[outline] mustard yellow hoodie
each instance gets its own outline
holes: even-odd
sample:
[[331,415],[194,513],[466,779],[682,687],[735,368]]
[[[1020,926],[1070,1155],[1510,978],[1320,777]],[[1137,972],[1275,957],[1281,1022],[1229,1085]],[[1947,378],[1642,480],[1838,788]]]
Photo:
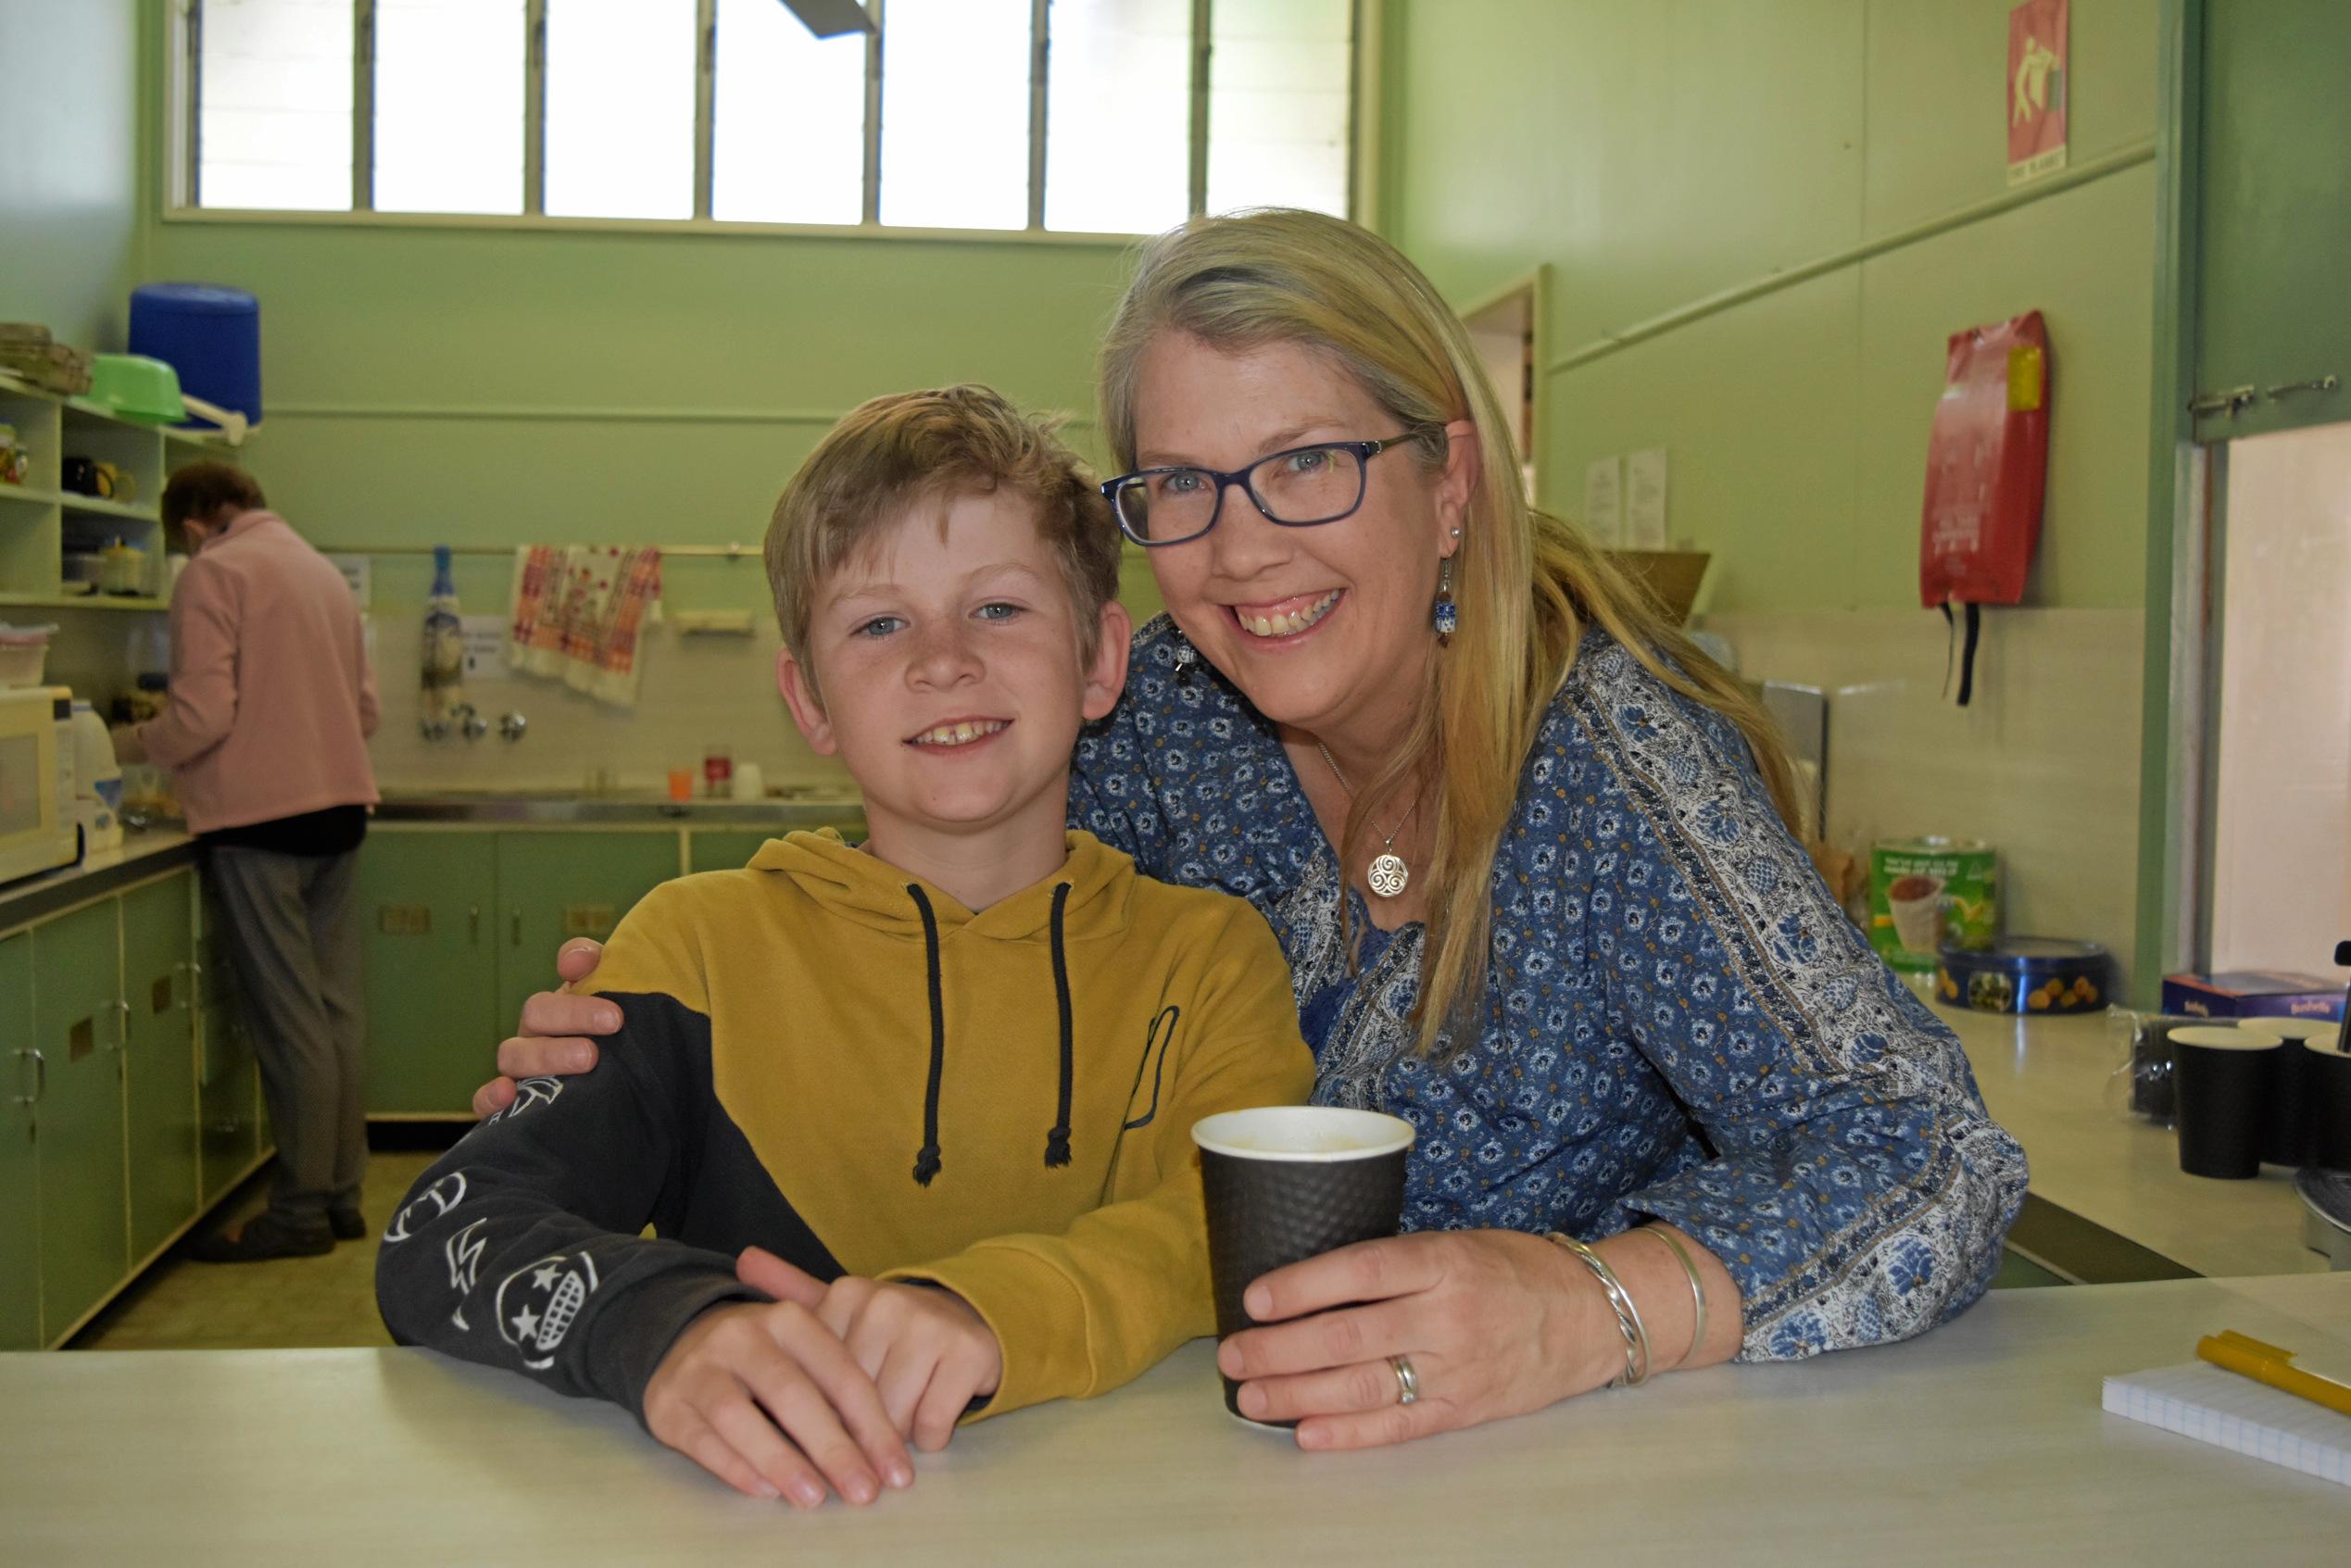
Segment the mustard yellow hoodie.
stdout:
[[1064,865],[1047,880],[977,912],[825,832],[770,841],[745,870],[687,877],[656,888],[621,922],[594,977],[625,1020],[591,1074],[526,1082],[513,1108],[478,1129],[421,1179],[379,1254],[379,1298],[395,1336],[640,1408],[644,1385],[685,1322],[717,1301],[757,1298],[734,1279],[734,1253],[761,1244],[823,1279],[846,1273],[937,1283],[970,1301],[999,1336],[1005,1373],[984,1414],[1114,1387],[1213,1323],[1192,1122],[1224,1109],[1304,1099],[1313,1081],[1280,948],[1260,915],[1238,898],[1144,879],[1126,856],[1073,831]]

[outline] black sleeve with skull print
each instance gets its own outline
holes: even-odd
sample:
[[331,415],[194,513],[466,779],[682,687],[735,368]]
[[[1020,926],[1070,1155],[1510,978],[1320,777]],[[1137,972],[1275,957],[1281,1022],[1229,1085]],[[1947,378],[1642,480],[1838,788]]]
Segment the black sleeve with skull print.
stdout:
[[[422,1175],[385,1231],[377,1266],[378,1305],[396,1341],[524,1374],[566,1395],[609,1399],[642,1415],[643,1389],[678,1334],[698,1313],[723,1301],[767,1299],[735,1278],[735,1251],[755,1241],[827,1281],[842,1271],[783,1197],[710,1091],[710,1021],[665,995],[610,995],[625,1020],[589,1073],[523,1081],[512,1106],[481,1124]],[[689,1235],[701,1246],[643,1235],[648,1224],[665,1236]]]

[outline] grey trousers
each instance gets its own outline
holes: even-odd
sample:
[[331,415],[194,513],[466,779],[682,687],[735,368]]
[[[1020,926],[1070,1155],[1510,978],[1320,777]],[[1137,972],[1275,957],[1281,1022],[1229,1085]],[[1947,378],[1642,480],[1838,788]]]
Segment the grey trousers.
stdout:
[[366,1164],[361,935],[355,894],[358,851],[314,858],[226,845],[208,848],[206,866],[223,909],[244,1018],[255,1046],[279,1154],[270,1211],[290,1230],[308,1235],[324,1229],[328,1208],[358,1208]]

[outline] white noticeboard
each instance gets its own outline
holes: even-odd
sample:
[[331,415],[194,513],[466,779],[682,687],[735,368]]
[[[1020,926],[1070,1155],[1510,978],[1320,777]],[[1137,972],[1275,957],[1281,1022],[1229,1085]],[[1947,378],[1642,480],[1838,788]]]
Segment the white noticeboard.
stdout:
[[463,656],[463,676],[468,684],[508,679],[511,672],[504,655],[508,633],[508,621],[503,615],[460,615],[459,620]]
[[1664,448],[1652,448],[1630,453],[1627,462],[1626,509],[1626,542],[1630,548],[1644,550],[1664,550],[1667,548],[1667,456]]
[[1613,455],[1589,463],[1585,479],[1583,525],[1595,542],[1611,548],[1622,544],[1622,459]]

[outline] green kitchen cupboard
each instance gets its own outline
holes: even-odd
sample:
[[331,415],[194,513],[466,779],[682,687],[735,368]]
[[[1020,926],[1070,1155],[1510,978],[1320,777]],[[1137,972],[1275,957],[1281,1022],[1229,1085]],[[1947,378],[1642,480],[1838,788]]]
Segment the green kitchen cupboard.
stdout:
[[128,1271],[124,1151],[122,1044],[117,904],[107,900],[38,926],[31,934],[39,984],[34,988],[34,1046],[45,1059],[47,1082],[35,1105],[40,1165],[41,1285],[44,1336],[53,1340],[85,1315]]
[[696,872],[742,869],[769,839],[781,834],[722,830],[718,831],[696,831],[690,834],[688,853],[689,871]]
[[233,963],[225,941],[224,915],[207,887],[199,901],[201,929],[196,943],[193,979],[198,1047],[200,1178],[202,1201],[212,1203],[242,1179],[257,1161],[263,1148],[258,1109],[258,1063],[238,1005]]
[[44,1066],[34,1060],[35,1041],[32,994],[32,942],[29,934],[0,939],[0,1065],[7,1097],[0,1112],[0,1351],[35,1349],[41,1346],[39,1178],[34,1101]]
[[258,1061],[249,1052],[200,1090],[201,1177],[204,1201],[208,1204],[220,1198],[253,1168],[263,1148]]
[[193,876],[185,872],[132,890],[121,898],[122,959],[126,1028],[124,1072],[131,1226],[130,1253],[133,1261],[146,1258],[194,1214],[199,1203],[198,1079],[195,1057]]
[[[603,940],[635,903],[657,884],[679,874],[678,839],[675,832],[572,832],[497,834],[498,989],[496,1032],[479,1037],[471,1058],[475,1070],[469,1090],[485,1076],[495,1041],[509,1034],[525,998],[557,985],[554,957],[562,942],[580,935]],[[459,1109],[470,1102],[470,1095],[459,1098]]]
[[2214,441],[2351,420],[2351,313],[2342,308],[2351,236],[2351,32],[2341,0],[2206,0],[2201,6],[2201,115],[2195,245],[2197,440]]
[[365,960],[369,1114],[388,1117],[444,1116],[466,1111],[472,1089],[494,1072],[495,1044],[509,1032],[497,1010],[497,834],[462,832],[405,832],[380,828],[369,834],[361,851],[358,884]]

